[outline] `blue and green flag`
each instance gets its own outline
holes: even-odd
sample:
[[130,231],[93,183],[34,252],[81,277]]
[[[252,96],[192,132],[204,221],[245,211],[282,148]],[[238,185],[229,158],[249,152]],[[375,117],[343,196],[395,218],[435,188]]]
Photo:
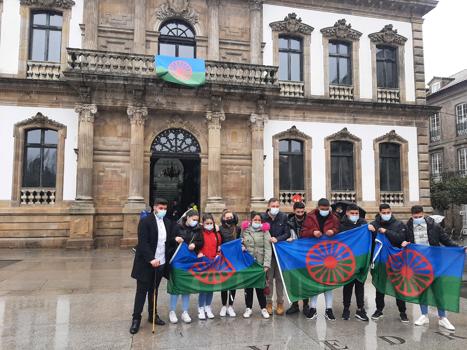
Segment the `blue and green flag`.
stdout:
[[201,59],[197,59],[157,55],[155,60],[156,66],[156,75],[165,81],[192,87],[202,86],[205,82],[205,61]]

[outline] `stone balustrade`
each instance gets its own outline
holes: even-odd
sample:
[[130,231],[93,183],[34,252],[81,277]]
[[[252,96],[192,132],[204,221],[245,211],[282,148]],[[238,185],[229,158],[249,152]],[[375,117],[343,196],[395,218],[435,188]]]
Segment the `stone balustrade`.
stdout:
[[296,195],[300,195],[304,204],[306,201],[306,195],[305,191],[280,191],[279,196],[279,197],[281,204],[288,205],[293,205],[293,197]]
[[356,192],[354,191],[332,191],[331,194],[331,202],[336,202],[345,201],[356,202]]
[[304,83],[300,82],[283,81],[279,81],[280,91],[281,96],[290,97],[304,97]]
[[377,91],[377,101],[381,103],[400,103],[400,90],[398,89],[394,89],[378,88]]
[[334,85],[330,85],[329,88],[329,97],[334,100],[347,101],[353,101],[354,97],[354,90],[353,86]]
[[27,61],[27,68],[26,75],[27,79],[50,80],[59,80],[61,75],[61,68],[60,63],[45,62],[31,61]]
[[244,85],[251,85],[255,86],[260,85],[272,87],[277,85],[277,67],[270,66],[246,64],[214,61],[206,61],[206,81],[214,83],[222,83]]
[[380,195],[380,203],[384,203],[388,204],[392,206],[403,206],[404,204],[404,193],[402,192],[381,192]]
[[55,204],[56,194],[56,188],[21,188],[20,205],[51,205]]

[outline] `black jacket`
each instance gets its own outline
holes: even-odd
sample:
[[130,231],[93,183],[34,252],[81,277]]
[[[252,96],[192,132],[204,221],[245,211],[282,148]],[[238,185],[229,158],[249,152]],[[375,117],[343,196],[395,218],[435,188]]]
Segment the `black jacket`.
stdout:
[[221,234],[222,242],[222,243],[226,243],[230,241],[234,240],[240,237],[241,229],[240,227],[236,225],[228,226],[227,224],[223,223],[219,228],[219,233]]
[[290,236],[290,229],[288,223],[288,218],[286,213],[280,212],[275,216],[273,220],[269,214],[269,210],[265,212],[267,213],[263,213],[262,218],[263,222],[267,222],[270,226],[269,230],[271,237],[275,237],[279,241],[283,241],[287,240]]
[[340,232],[346,231],[362,226],[367,224],[367,222],[365,219],[361,218],[359,218],[357,222],[354,223],[354,222],[349,219],[347,215],[344,215],[341,220],[340,223]]
[[203,245],[203,240],[202,229],[199,224],[193,228],[193,227],[187,225],[183,222],[177,225],[176,236],[182,237],[187,246],[194,242],[195,246],[195,252],[199,252],[199,251]]
[[306,218],[306,212],[303,218],[303,220],[298,220],[295,214],[293,213],[292,213],[288,215],[288,223],[290,231],[291,236],[296,236],[296,238],[300,238],[301,236],[301,230],[304,222]]
[[[154,214],[151,214],[143,219],[138,226],[138,243],[136,249],[131,277],[144,282],[151,282],[154,278],[154,269],[150,263],[154,258],[158,240],[158,231],[157,222]],[[165,266],[167,267],[171,256],[171,254],[176,246],[174,231],[174,227],[170,219],[165,218],[163,219],[166,230],[166,235],[165,252],[166,262]]]
[[[442,227],[438,224],[430,217],[424,217],[427,224],[427,229],[428,239],[430,246],[440,246],[441,244],[444,246],[459,246],[455,242],[451,240]],[[407,234],[406,241],[413,243],[415,243],[413,224],[413,220],[414,219],[410,218],[407,223]]]
[[389,221],[383,221],[380,215],[381,214],[377,214],[374,221],[370,223],[375,227],[376,231],[375,236],[379,229],[379,228],[383,228],[387,230],[385,234],[388,239],[394,247],[401,247],[402,242],[407,239],[407,228],[405,224],[400,221],[396,220],[393,214]]

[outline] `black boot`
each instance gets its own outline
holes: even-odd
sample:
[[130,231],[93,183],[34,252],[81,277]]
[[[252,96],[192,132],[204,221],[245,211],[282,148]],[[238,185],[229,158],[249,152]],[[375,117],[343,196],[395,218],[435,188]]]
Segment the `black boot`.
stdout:
[[293,302],[289,309],[286,312],[287,315],[291,315],[299,312],[299,307],[298,302]]
[[136,334],[139,330],[141,321],[140,319],[133,319],[132,322],[130,329],[130,333],[132,334]]
[[[154,323],[157,325],[161,326],[165,325],[165,322],[161,319],[160,318],[158,314],[156,314],[156,318]],[[150,323],[153,323],[153,318],[151,314],[148,319],[149,324]]]

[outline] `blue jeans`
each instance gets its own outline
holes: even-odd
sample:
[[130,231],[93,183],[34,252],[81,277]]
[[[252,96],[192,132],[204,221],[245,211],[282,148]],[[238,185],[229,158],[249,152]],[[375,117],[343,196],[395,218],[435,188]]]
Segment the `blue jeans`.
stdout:
[[199,307],[210,306],[212,302],[213,298],[213,292],[202,292],[200,293],[199,294]]
[[[423,315],[427,315],[428,313],[428,306],[426,305],[420,305],[421,312]],[[446,313],[445,310],[437,308],[438,314],[438,316],[441,318],[446,317]]]
[[[333,291],[331,290],[323,293],[325,297],[326,309],[331,309],[333,304]],[[316,308],[317,303],[318,295],[316,295],[311,297],[311,308]]]
[[[188,294],[184,295],[181,295],[182,303],[182,307],[184,312],[188,312],[189,307],[189,303],[190,295]],[[176,311],[176,308],[179,295],[170,295],[170,311]]]

